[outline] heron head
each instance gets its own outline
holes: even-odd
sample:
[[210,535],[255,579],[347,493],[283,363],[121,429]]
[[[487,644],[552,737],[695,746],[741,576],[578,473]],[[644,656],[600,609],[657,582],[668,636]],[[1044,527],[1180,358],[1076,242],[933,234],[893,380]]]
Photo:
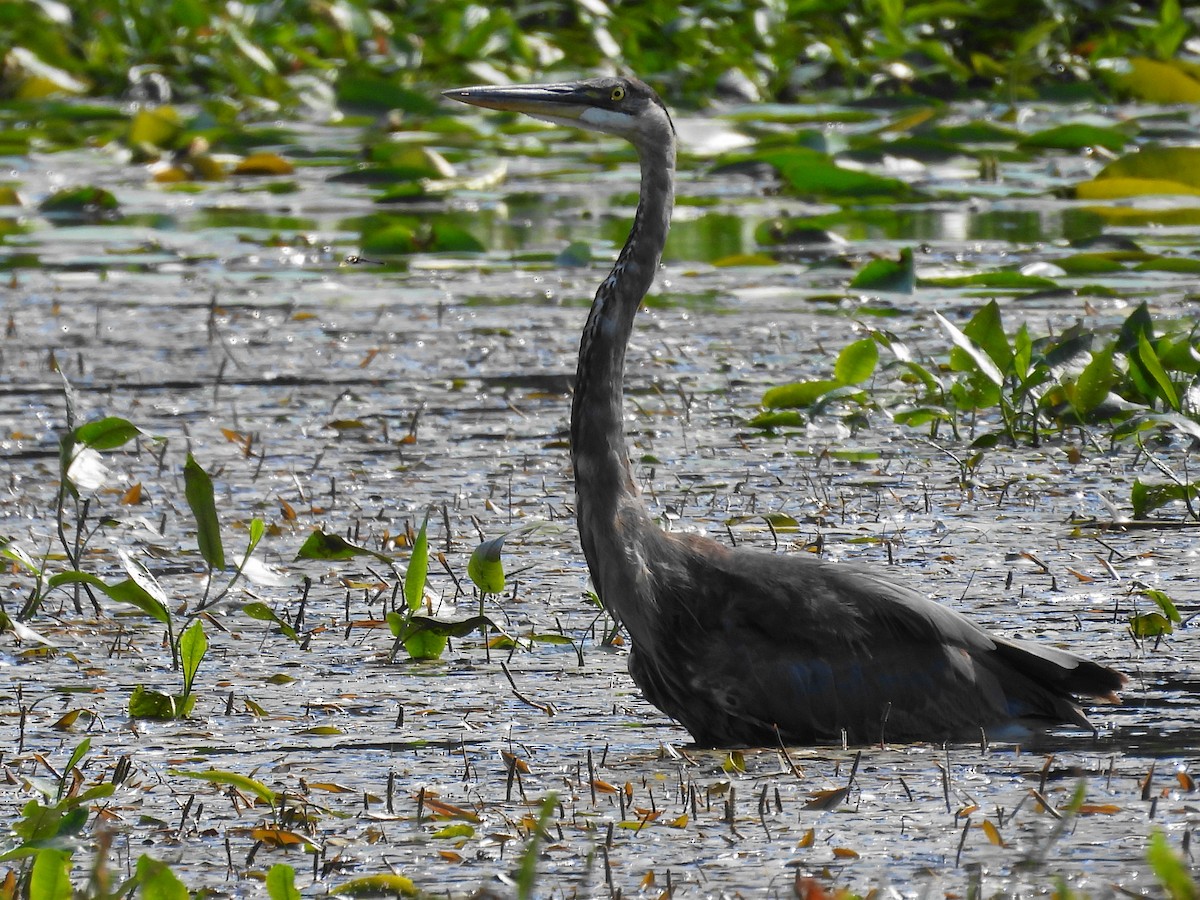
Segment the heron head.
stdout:
[[627,139],[636,146],[663,146],[674,138],[674,128],[667,110],[654,90],[638,79],[629,77],[602,77],[579,81],[540,85],[482,86],[445,90],[444,96],[464,103],[491,109],[521,112],[549,122],[614,135]]

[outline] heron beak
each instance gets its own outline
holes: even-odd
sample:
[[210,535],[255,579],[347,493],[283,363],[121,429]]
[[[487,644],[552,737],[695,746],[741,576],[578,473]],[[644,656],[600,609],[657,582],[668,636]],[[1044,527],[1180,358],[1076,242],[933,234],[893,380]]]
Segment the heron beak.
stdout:
[[547,84],[537,84],[502,86],[481,86],[453,89],[442,92],[445,97],[468,104],[489,109],[518,112],[564,124],[579,120],[586,110],[592,107],[593,102],[585,90],[572,83]]

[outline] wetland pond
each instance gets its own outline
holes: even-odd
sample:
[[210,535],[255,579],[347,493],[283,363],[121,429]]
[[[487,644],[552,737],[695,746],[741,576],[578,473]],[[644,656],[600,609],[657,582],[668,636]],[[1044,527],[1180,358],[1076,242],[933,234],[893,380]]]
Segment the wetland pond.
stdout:
[[[271,126],[256,141],[295,170],[205,182],[162,178],[109,147],[2,158],[12,205],[0,207],[0,441],[3,457],[0,533],[9,540],[0,588],[10,628],[0,639],[0,815],[8,851],[29,838],[30,801],[47,806],[107,784],[57,836],[83,879],[100,851],[119,880],[147,853],[208,895],[266,896],[266,871],[286,862],[302,895],[318,895],[359,878],[400,874],[431,895],[511,894],[542,803],[551,793],[531,896],[795,896],[797,878],[861,893],[935,897],[1049,892],[1058,883],[1099,897],[1159,890],[1146,853],[1156,829],[1182,854],[1200,815],[1190,772],[1199,758],[1198,654],[1191,642],[1198,560],[1185,494],[1131,523],[1136,486],[1187,478],[1197,387],[1177,375],[1178,423],[1113,437],[1113,426],[1047,426],[1036,440],[974,440],[1003,428],[996,405],[896,420],[928,386],[892,347],[947,386],[967,368],[935,312],[960,329],[994,299],[1008,336],[1115,335],[1144,302],[1160,330],[1195,320],[1200,207],[1193,194],[1085,191],[1114,159],[1158,152],[1199,153],[1196,109],[1030,106],[1011,111],[974,104],[933,110],[767,107],[676,119],[683,145],[676,226],[630,347],[626,426],[645,500],[666,526],[783,552],[814,552],[876,566],[969,614],[990,630],[1065,646],[1129,674],[1123,705],[1088,710],[1098,734],[1053,733],[1035,743],[704,751],[642,698],[625,671],[625,647],[592,601],[574,529],[566,425],[574,361],[587,304],[632,221],[638,167],[620,144],[459,110],[387,135],[371,120]],[[207,640],[186,718],[131,717],[134,690],[180,691],[164,624],[91,584],[46,586],[68,557],[102,582],[160,587],[176,628],[198,612]],[[445,622],[486,615],[504,634],[464,630],[436,660],[413,660],[396,644],[386,614],[404,606],[404,569],[425,513],[431,559],[422,610]],[[788,185],[757,151],[785,139],[904,192],[861,200]],[[867,338],[880,358],[863,379],[836,380],[811,403],[763,424],[763,393],[780,385],[828,380],[842,349]],[[141,431],[93,448],[62,496],[59,436],[68,430],[68,390],[76,425],[114,416]],[[208,579],[186,463],[189,453],[212,481],[227,568]],[[441,172],[392,195],[397,165],[377,178],[366,145],[438,160]],[[503,535],[504,589],[481,599],[467,572],[477,545]],[[851,288],[856,271],[911,251],[916,280]],[[45,199],[80,184],[110,192],[117,209],[57,211]],[[1156,610],[1157,590],[1181,612],[1172,634],[1133,637],[1129,618]],[[241,557],[256,519],[265,532],[243,578],[213,604]],[[321,558],[296,558],[315,529],[354,545]]]

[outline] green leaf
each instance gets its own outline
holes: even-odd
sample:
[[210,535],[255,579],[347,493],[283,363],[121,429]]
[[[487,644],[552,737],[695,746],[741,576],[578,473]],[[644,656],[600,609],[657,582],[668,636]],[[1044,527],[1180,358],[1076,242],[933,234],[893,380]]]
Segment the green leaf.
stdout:
[[128,144],[132,147],[144,146],[152,148],[175,149],[183,132],[183,126],[177,111],[173,106],[161,106],[153,108],[143,108],[138,110],[131,119],[127,139]]
[[265,604],[260,602],[251,602],[242,606],[243,613],[256,620],[272,622],[279,628],[281,632],[294,641],[299,641],[299,636],[293,627],[279,616]]
[[1160,609],[1165,616],[1173,623],[1181,623],[1181,616],[1176,606],[1169,596],[1165,592],[1158,589],[1146,589],[1139,592],[1144,596],[1152,600]]
[[1176,412],[1180,410],[1179,398],[1174,385],[1163,367],[1153,346],[1144,331],[1139,336],[1139,340],[1135,358],[1157,386],[1159,396],[1168,407]]
[[64,776],[77,766],[87,753],[90,747],[90,738],[84,738],[75,748],[64,769]]
[[186,498],[196,522],[198,543],[201,554],[211,569],[224,569],[225,559],[211,478],[195,460],[191,453],[188,453],[184,469]]
[[184,695],[176,696],[146,689],[144,685],[137,684],[131,694],[128,707],[131,718],[167,721],[186,717],[191,707]]
[[30,556],[10,538],[0,535],[0,556],[16,563],[35,575],[41,575],[41,569]]
[[558,803],[557,793],[551,792],[544,799],[539,810],[537,822],[522,852],[514,878],[518,900],[533,900],[538,894],[536,887],[537,874],[536,869],[542,837]]
[[911,248],[903,248],[900,252],[898,260],[876,259],[868,263],[850,282],[849,289],[863,290],[884,291],[912,294],[915,288],[916,280],[914,259]]
[[213,784],[231,785],[243,793],[253,794],[273,806],[277,804],[277,793],[264,784],[256,780],[240,774],[228,771],[211,769],[204,771],[192,771],[177,769],[170,769],[167,774],[200,780]]
[[475,829],[472,825],[465,823],[455,823],[444,826],[433,833],[432,837],[438,839],[460,839],[473,837],[475,833]]
[[1171,900],[1196,900],[1200,895],[1200,888],[1192,876],[1188,864],[1181,855],[1172,850],[1162,830],[1155,829],[1152,833],[1147,851],[1147,860],[1159,884]]
[[1134,636],[1140,638],[1157,637],[1174,632],[1170,621],[1160,613],[1149,613],[1131,616],[1129,620],[1130,629]]
[[1054,127],[1031,134],[1021,139],[1019,146],[1026,148],[1058,149],[1073,151],[1096,147],[1104,148],[1115,153],[1121,151],[1130,140],[1129,136],[1115,128],[1098,126],[1079,123],[1074,123]]
[[[1007,373],[1012,370],[1014,353],[1004,329],[1000,308],[996,301],[992,300],[976,311],[962,332],[977,346],[985,352],[1000,372]],[[954,356],[952,351],[951,364],[954,368]]]
[[777,386],[768,390],[764,393],[761,403],[767,409],[793,408],[808,408],[830,391],[842,386],[838,381],[828,380],[812,380]]
[[1116,347],[1124,354],[1129,355],[1135,352],[1142,334],[1153,341],[1153,320],[1147,303],[1143,301],[1123,322],[1117,337]]
[[337,560],[349,559],[361,555],[369,555],[391,564],[392,559],[384,554],[364,547],[352,544],[336,534],[315,530],[308,537],[297,553],[296,559]]
[[989,356],[983,349],[943,316],[935,310],[934,315],[949,335],[953,343],[966,354],[978,370],[982,374],[997,386],[1003,385],[1004,376]]
[[97,217],[114,214],[118,209],[118,202],[111,192],[102,188],[85,186],[60,190],[43,200],[39,207],[42,213],[54,215]]
[[499,630],[493,621],[485,615],[475,615],[462,620],[448,622],[421,616],[413,616],[407,619],[395,613],[389,613],[387,618],[393,634],[402,640],[419,633],[430,633],[445,637],[449,636],[462,637],[482,629]]
[[1086,418],[1107,399],[1113,387],[1117,383],[1119,376],[1114,367],[1114,346],[1110,344],[1093,356],[1076,380],[1072,397],[1074,407],[1081,418]]
[[92,448],[99,451],[114,449],[121,446],[141,434],[141,430],[126,419],[115,417],[105,417],[82,425],[75,429],[74,434],[75,442]]
[[1016,271],[1003,270],[991,272],[980,272],[971,275],[922,279],[922,285],[950,288],[969,287],[977,287],[1007,290],[1032,289],[1053,289],[1058,286],[1056,282],[1046,277],[1025,275]]
[[70,879],[71,863],[71,850],[44,847],[38,851],[30,872],[28,890],[29,900],[69,900],[74,895]]
[[1136,479],[1131,489],[1131,501],[1134,517],[1138,519],[1145,518],[1149,512],[1177,501],[1185,502],[1200,495],[1200,482],[1193,482],[1189,484],[1179,484],[1172,482],[1144,482],[1140,479]]
[[164,625],[169,625],[171,615],[163,604],[131,579],[111,585],[104,582],[97,576],[75,570],[71,570],[53,575],[47,582],[48,588],[55,588],[66,584],[85,583],[97,588],[115,601],[132,605]]
[[822,153],[804,148],[794,148],[753,155],[750,160],[768,164],[777,170],[792,194],[810,197],[854,198],[905,198],[912,195],[911,189],[904,182],[838,166],[832,159]]
[[428,550],[427,527],[429,515],[427,511],[414,543],[404,578],[403,589],[406,602],[409,609],[414,612],[419,609],[423,601],[428,571]]
[[847,345],[839,354],[834,366],[834,378],[843,385],[860,384],[868,380],[873,374],[878,361],[878,347],[874,339],[868,337]]
[[335,895],[343,895],[358,897],[415,896],[419,893],[410,878],[396,874],[376,874],[356,878],[332,888],[329,893]]
[[249,540],[245,556],[245,560],[251,556],[265,534],[265,524],[263,520],[256,517],[251,520],[248,531]]
[[430,242],[426,249],[433,252],[456,253],[482,253],[487,249],[482,242],[467,230],[446,222],[435,222],[431,229]]
[[476,547],[468,563],[468,574],[472,581],[481,592],[494,594],[499,593],[504,589],[506,583],[501,554],[506,535],[483,542]]
[[804,427],[806,420],[802,414],[794,410],[784,410],[780,411],[770,411],[761,413],[751,418],[747,423],[750,427],[767,430],[788,427]]
[[154,859],[144,854],[137,860],[136,877],[139,887],[140,900],[189,900],[189,893],[186,887],[166,863]]
[[421,630],[412,633],[402,641],[406,651],[412,659],[429,660],[439,659],[446,649],[448,639],[444,636],[430,631]]
[[269,900],[300,900],[301,894],[295,885],[295,872],[293,867],[278,862],[268,870],[265,883]]
[[191,695],[195,677],[208,648],[208,641],[200,619],[196,619],[184,632],[180,638],[180,653],[183,670],[185,696]]
[[1160,61],[1142,57],[1135,57],[1127,60],[1119,60],[1116,69],[1110,69],[1110,80],[1117,89],[1149,103],[1174,104],[1200,103],[1200,81],[1173,60]]

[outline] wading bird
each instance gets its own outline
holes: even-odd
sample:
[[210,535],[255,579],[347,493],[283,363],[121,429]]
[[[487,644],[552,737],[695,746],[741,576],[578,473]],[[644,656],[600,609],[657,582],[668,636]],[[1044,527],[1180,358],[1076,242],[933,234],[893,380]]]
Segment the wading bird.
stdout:
[[640,197],[631,232],[613,268],[598,289],[582,334],[570,424],[579,535],[594,585],[605,608],[626,627],[631,639],[629,672],[648,700],[685,727],[699,745],[723,746],[966,739],[1010,734],[1010,727],[1062,724],[1091,728],[1074,697],[1084,695],[1112,701],[1125,679],[1120,673],[1056,648],[991,635],[962,615],[865,567],[726,546],[700,535],[665,533],[650,517],[633,478],[624,436],[623,383],[626,352],[636,313],[658,270],[672,212],[677,138],[668,111],[652,88],[634,78],[609,77],[560,84],[462,88],[445,92],[452,99],[484,108],[521,112],[550,122],[623,137],[636,147],[641,167]]

